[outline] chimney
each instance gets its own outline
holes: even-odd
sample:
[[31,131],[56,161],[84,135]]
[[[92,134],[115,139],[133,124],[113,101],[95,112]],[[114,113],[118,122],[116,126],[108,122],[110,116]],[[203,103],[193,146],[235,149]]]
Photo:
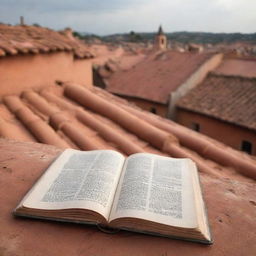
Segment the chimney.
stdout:
[[23,26],[25,25],[24,18],[23,16],[20,16],[20,25]]
[[66,28],[63,32],[69,39],[74,40],[75,40],[74,36],[73,35],[73,30],[70,28]]

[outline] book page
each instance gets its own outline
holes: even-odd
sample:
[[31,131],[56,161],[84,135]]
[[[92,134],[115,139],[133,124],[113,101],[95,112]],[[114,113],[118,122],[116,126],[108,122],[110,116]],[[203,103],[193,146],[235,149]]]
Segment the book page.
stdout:
[[28,194],[23,202],[23,206],[31,208],[56,210],[55,209],[81,208],[95,211],[101,214],[107,219],[108,217],[122,168],[125,158],[120,153],[109,150],[98,150],[85,152],[76,150],[68,149],[63,152],[39,180]]
[[183,227],[197,227],[197,221],[193,188],[193,180],[189,168],[190,159],[177,159],[149,154],[139,153],[128,157],[125,163],[124,170],[121,176],[111,213],[110,221],[117,218],[128,217],[140,218],[168,225]]

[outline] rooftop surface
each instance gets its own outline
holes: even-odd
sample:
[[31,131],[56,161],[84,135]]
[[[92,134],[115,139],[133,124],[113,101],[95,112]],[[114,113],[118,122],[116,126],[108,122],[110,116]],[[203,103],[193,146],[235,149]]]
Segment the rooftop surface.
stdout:
[[221,64],[215,71],[215,73],[219,74],[228,75],[240,76],[247,77],[256,77],[256,58],[252,59],[235,59],[229,58],[231,59],[224,59]]
[[107,81],[107,85],[106,89],[110,92],[120,95],[134,97],[148,100],[164,104],[168,103],[170,91],[171,92],[175,90],[184,82],[208,59],[214,55],[211,53],[204,53],[198,54],[186,52],[182,53],[173,51],[168,51],[150,55],[132,68],[128,70],[121,70],[114,73]]
[[210,74],[200,85],[190,91],[190,92],[178,101],[177,105],[178,107],[184,109],[209,116],[234,124],[256,131],[256,78],[249,78],[234,76],[229,76]]
[[152,256],[171,255],[182,256],[187,255],[208,256],[213,255],[224,256],[228,255],[237,256],[245,255],[252,256],[256,253],[255,233],[256,225],[255,219],[256,199],[256,185],[252,180],[239,175],[227,178],[228,169],[222,167],[218,170],[221,175],[218,177],[201,171],[200,176],[204,192],[204,196],[208,210],[209,220],[214,240],[214,244],[210,246],[170,239],[122,231],[116,234],[107,234],[100,231],[95,227],[90,226],[20,218],[12,217],[12,211],[23,197],[53,160],[59,155],[62,150],[55,147],[37,143],[10,141],[0,138],[0,202],[1,206],[0,217],[0,255],[6,256],[13,255],[21,256],[48,255],[119,255],[143,255]]
[[92,58],[93,54],[89,52],[87,48],[83,42],[78,39],[73,37],[71,31],[69,36],[62,32],[57,32],[47,28],[32,26],[12,26],[0,24],[0,58],[7,55],[28,54],[33,54],[53,52],[62,51],[70,51],[74,53],[74,57],[79,58]]

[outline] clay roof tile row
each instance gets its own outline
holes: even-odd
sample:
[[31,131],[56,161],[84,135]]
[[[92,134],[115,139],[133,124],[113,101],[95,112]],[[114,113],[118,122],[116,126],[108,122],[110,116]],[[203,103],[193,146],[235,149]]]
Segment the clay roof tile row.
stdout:
[[0,24],[0,56],[13,55],[20,54],[27,54],[29,53],[36,54],[40,52],[45,53],[49,52],[62,51],[73,51],[75,58],[93,58],[93,53],[89,52],[87,48],[83,42],[76,38],[72,40],[67,36],[62,33],[57,32],[46,28],[31,26],[12,26]]

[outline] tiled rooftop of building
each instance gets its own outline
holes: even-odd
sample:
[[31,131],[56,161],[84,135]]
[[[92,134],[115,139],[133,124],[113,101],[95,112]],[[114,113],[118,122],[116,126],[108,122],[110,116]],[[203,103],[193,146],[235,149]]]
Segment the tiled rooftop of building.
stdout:
[[177,103],[177,107],[184,109],[203,114],[209,116],[256,131],[256,78],[247,78],[235,76],[228,76],[212,74],[209,74],[207,78],[198,86],[192,90]]
[[32,54],[53,52],[62,51],[71,51],[74,53],[74,57],[79,58],[92,58],[93,54],[89,52],[85,44],[76,38],[72,37],[72,31],[66,30],[66,32],[57,32],[47,28],[32,26],[12,26],[0,24],[0,58],[7,55],[28,54]]
[[133,107],[125,101],[98,88],[85,88],[81,86],[72,84],[66,84],[62,87],[52,86],[39,92],[31,91],[25,91],[19,96],[7,96],[3,98],[3,102],[0,106],[0,133],[1,137],[25,141],[39,142],[54,145],[60,148],[77,148],[82,150],[105,149],[112,149],[117,150],[126,155],[138,152],[149,152],[176,157],[189,157],[197,163],[201,171],[220,176],[220,169],[224,166],[230,166],[231,170],[236,170],[252,177],[256,176],[256,163],[254,159],[243,153],[236,151],[213,140],[170,121]]
[[107,81],[107,91],[120,95],[134,97],[164,104],[168,102],[169,98],[169,94],[184,82],[208,59],[214,55],[211,53],[206,53],[196,54],[187,52],[183,53],[172,51],[167,51],[156,54],[152,54],[136,65],[132,69],[126,70],[121,70],[114,73]]
[[226,58],[228,59],[224,59],[221,64],[215,71],[215,73],[220,74],[227,75],[231,75],[247,77],[256,77],[256,58],[247,59],[231,58]]
[[[178,256],[189,255],[209,256],[214,255],[225,256],[227,252],[233,255],[249,255],[256,250],[255,243],[255,207],[256,203],[255,182],[251,178],[256,179],[256,160],[248,155],[234,150],[218,142],[172,122],[132,106],[125,101],[98,88],[86,88],[74,84],[66,83],[63,87],[55,86],[48,87],[41,91],[24,91],[21,95],[5,96],[0,107],[0,133],[2,137],[16,140],[0,139],[0,202],[1,206],[0,217],[0,254],[7,255],[71,255],[92,254],[99,255],[103,254],[114,255],[161,255],[173,253]],[[11,213],[14,208],[43,172],[64,148],[70,147],[84,150],[103,149],[115,149],[126,155],[138,152],[149,152],[176,157],[191,157],[198,165],[213,235],[215,241],[212,246],[206,246],[170,239],[125,232],[112,235],[99,232],[96,228],[72,224],[17,218],[12,217]],[[49,146],[44,144],[50,144],[58,147]]]

